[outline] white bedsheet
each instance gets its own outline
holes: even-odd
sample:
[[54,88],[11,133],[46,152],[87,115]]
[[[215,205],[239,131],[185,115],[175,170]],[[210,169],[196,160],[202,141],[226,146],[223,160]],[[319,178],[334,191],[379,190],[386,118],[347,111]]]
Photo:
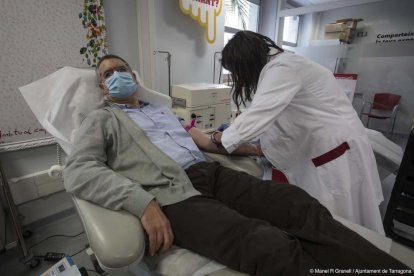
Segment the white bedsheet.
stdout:
[[72,145],[71,141],[75,132],[79,127],[81,122],[87,114],[103,105],[103,95],[98,86],[95,71],[90,69],[82,69],[70,67],[65,67],[41,79],[27,85],[19,88],[21,93],[39,122],[57,141],[65,152],[69,153]]
[[375,154],[378,154],[384,157],[388,160],[392,162],[399,168],[403,155],[403,149],[398,145],[387,138],[380,132],[370,129],[366,128],[367,133],[372,147]]

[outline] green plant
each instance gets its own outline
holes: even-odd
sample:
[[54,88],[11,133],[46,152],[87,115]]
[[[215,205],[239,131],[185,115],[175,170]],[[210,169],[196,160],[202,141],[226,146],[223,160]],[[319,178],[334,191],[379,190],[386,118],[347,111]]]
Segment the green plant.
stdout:
[[226,0],[226,10],[233,13],[237,13],[242,24],[244,31],[246,28],[246,21],[248,17],[248,1],[246,0]]

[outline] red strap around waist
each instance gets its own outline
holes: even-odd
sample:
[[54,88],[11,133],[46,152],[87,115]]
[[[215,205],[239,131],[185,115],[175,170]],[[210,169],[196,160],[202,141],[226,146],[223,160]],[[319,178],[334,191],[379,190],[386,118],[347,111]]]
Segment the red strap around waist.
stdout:
[[345,153],[346,150],[350,149],[350,148],[347,142],[345,142],[343,143],[337,147],[317,157],[312,159],[312,161],[316,167],[323,165],[331,161],[336,159]]
[[272,170],[272,180],[281,184],[288,184],[289,182],[287,178],[284,173],[277,169],[273,167]]

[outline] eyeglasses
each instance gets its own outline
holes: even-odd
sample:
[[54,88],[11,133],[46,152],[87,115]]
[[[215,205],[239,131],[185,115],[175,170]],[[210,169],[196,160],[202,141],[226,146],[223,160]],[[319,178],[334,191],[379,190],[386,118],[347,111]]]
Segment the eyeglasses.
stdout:
[[109,78],[113,75],[114,71],[119,72],[129,72],[129,70],[127,66],[118,66],[107,70],[101,74],[101,78],[103,78],[103,82],[104,81]]

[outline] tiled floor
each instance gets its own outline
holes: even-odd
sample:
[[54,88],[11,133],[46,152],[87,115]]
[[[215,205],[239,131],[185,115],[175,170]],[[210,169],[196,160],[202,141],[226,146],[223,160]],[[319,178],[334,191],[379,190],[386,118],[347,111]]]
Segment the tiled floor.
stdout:
[[[43,255],[47,252],[61,252],[70,255],[80,252],[72,257],[75,263],[79,268],[83,267],[87,269],[89,275],[100,275],[92,270],[95,269],[89,257],[84,250],[88,242],[82,228],[81,223],[77,215],[73,212],[66,212],[64,216],[45,223],[44,225],[37,225],[31,229],[34,234],[26,240],[27,245],[31,250],[34,255]],[[0,275],[5,276],[24,276],[39,275],[48,269],[53,264],[42,261],[38,267],[32,268],[24,264],[19,260],[22,256],[19,246],[7,251],[2,255],[0,255]],[[389,138],[404,149],[407,140],[407,136],[395,135]],[[83,233],[75,237],[52,237],[46,240],[43,239],[53,235],[61,235],[74,236],[80,233]],[[105,275],[132,275],[126,271],[125,273],[110,273]]]

